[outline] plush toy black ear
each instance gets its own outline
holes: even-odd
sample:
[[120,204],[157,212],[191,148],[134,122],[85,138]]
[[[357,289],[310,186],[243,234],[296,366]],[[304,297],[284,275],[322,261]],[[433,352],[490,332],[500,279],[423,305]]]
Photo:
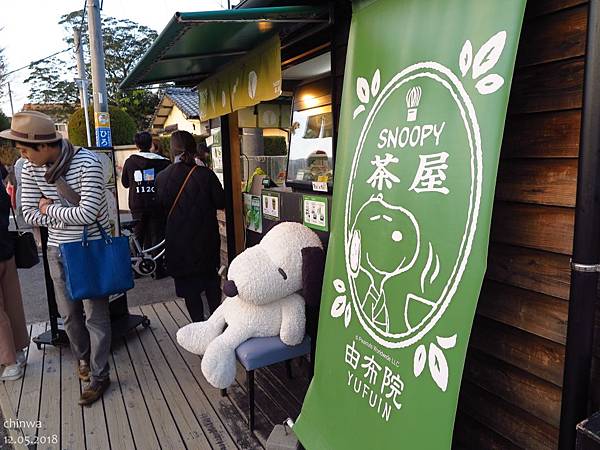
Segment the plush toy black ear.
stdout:
[[316,341],[318,330],[318,322],[324,272],[325,264],[325,252],[320,247],[308,247],[302,249],[302,271],[303,295],[306,305],[306,333],[311,339],[311,378],[314,371],[314,366],[316,350]]
[[320,303],[321,293],[324,273],[325,261],[325,253],[320,247],[307,247],[302,249],[302,276],[303,296],[307,305],[313,307],[318,307]]

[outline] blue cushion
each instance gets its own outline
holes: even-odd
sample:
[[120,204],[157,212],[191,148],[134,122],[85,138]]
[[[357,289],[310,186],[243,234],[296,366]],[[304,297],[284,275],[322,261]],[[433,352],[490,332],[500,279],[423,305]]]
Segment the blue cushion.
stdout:
[[310,353],[311,348],[309,336],[305,336],[302,342],[295,346],[289,346],[283,343],[279,337],[264,337],[252,338],[239,345],[236,350],[236,354],[238,359],[247,370],[252,370],[281,362],[301,356]]

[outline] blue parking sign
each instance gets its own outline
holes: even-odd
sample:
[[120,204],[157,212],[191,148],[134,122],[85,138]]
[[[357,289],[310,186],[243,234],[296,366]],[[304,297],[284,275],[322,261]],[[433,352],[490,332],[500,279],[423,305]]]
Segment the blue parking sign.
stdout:
[[107,127],[97,127],[96,130],[96,143],[97,147],[112,147],[111,128]]

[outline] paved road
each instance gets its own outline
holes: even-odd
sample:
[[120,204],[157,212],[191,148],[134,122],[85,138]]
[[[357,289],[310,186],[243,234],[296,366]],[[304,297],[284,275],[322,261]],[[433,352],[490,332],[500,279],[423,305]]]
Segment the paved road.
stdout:
[[[43,267],[41,263],[30,269],[20,269],[19,274],[27,323],[33,323],[48,320],[48,310],[46,296]],[[135,279],[135,287],[128,294],[128,302],[129,306],[134,306],[166,301],[175,299],[176,297],[172,278],[168,277],[160,280],[154,280],[148,277]]]

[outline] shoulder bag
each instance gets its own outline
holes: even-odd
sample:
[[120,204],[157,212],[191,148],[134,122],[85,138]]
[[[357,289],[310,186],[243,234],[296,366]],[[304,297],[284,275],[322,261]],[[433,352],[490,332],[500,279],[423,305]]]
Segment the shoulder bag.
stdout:
[[[102,298],[132,289],[134,285],[129,242],[129,238],[125,236],[112,237],[104,229],[97,219],[94,225],[100,230],[101,239],[88,240],[88,225],[84,225],[82,241],[60,244],[60,250],[64,270],[66,289],[70,300],[75,301],[90,299]],[[71,187],[65,184],[67,189],[72,191]]]
[[30,268],[39,263],[38,249],[34,238],[33,233],[20,230],[14,210],[11,205],[12,213],[16,228],[16,231],[10,231],[10,234],[13,240],[14,244],[15,261],[17,268]]

